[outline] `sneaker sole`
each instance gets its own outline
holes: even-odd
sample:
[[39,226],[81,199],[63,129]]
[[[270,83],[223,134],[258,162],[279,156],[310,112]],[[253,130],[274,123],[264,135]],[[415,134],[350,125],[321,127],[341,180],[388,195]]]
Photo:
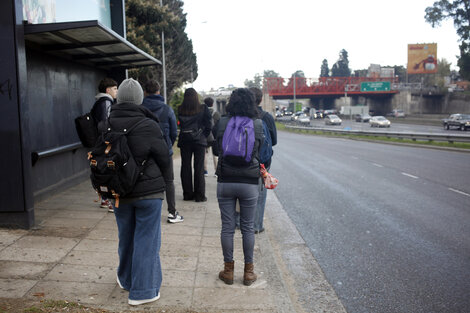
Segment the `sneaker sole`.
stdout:
[[157,296],[151,299],[139,300],[134,300],[128,299],[128,304],[134,306],[148,303],[153,302],[159,299],[160,297],[160,291]]
[[179,223],[184,221],[184,219],[180,220],[173,220],[167,219],[167,222],[170,223]]

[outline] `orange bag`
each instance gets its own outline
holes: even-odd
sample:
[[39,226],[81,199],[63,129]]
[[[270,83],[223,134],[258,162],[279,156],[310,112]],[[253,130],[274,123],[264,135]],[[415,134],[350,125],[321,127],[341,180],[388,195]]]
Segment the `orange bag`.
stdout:
[[266,189],[275,189],[278,184],[278,179],[273,176],[269,173],[267,171],[263,163],[260,166],[260,172],[263,179],[264,185]]

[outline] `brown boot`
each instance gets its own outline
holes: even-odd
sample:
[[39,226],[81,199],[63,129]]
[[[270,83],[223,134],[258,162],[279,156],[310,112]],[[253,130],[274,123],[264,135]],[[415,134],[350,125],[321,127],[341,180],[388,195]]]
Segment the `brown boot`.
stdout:
[[254,264],[252,263],[245,263],[244,272],[244,277],[243,281],[244,285],[249,286],[254,282],[256,281],[257,277],[257,276],[254,272]]
[[231,285],[233,284],[234,270],[234,261],[230,261],[232,262],[224,262],[224,270],[219,272],[219,279],[220,279],[226,283],[226,284]]

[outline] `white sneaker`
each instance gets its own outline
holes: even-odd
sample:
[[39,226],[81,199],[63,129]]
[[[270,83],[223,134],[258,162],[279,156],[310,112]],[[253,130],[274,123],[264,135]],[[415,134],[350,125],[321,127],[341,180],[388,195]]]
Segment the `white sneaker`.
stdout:
[[176,223],[183,222],[184,220],[183,216],[180,216],[178,212],[177,213],[176,211],[174,215],[170,213],[169,212],[167,222],[170,223]]
[[160,297],[160,291],[157,296],[151,299],[135,300],[128,299],[128,304],[131,305],[135,306],[147,303],[153,302],[159,299]]

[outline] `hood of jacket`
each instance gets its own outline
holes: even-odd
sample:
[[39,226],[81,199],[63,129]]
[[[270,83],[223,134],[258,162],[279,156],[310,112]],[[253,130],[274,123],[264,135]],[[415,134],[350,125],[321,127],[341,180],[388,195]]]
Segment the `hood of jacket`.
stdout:
[[97,100],[101,98],[106,97],[113,102],[114,102],[114,100],[111,95],[110,95],[106,93],[99,93],[95,96],[95,100]]
[[155,112],[160,110],[164,106],[166,106],[164,99],[161,95],[151,95],[144,98],[142,105],[149,109],[150,111]]

